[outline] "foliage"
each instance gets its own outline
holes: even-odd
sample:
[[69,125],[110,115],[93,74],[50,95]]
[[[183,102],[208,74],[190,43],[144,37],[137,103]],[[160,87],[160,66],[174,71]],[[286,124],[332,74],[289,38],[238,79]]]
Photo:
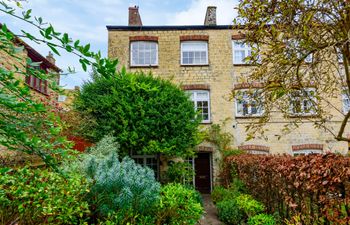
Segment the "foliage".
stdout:
[[208,129],[204,132],[204,138],[205,140],[214,144],[217,146],[219,151],[225,156],[226,153],[232,151],[231,144],[233,141],[233,136],[230,132],[226,132],[221,128],[225,126],[228,119],[221,124],[214,124],[210,125]]
[[239,208],[235,199],[228,199],[220,202],[216,205],[218,212],[218,216],[221,221],[228,225],[236,225],[243,224],[244,222],[244,212]]
[[264,205],[256,200],[250,195],[246,194],[242,194],[236,197],[237,204],[240,209],[244,211],[244,212],[248,217],[248,218],[253,216],[263,211],[264,211]]
[[30,25],[36,32],[33,33],[22,30],[20,34],[15,34],[10,31],[5,24],[1,24],[0,35],[0,40],[1,44],[0,49],[4,58],[8,59],[5,66],[0,66],[0,107],[1,111],[0,120],[0,145],[5,146],[7,149],[38,156],[49,165],[56,168],[57,160],[67,155],[66,150],[70,148],[70,144],[60,134],[62,129],[59,118],[55,114],[49,106],[35,98],[27,85],[23,85],[23,79],[31,75],[49,83],[50,90],[54,93],[59,92],[56,73],[36,68],[41,67],[40,62],[33,62],[27,56],[24,50],[22,39],[32,41],[38,44],[42,44],[51,49],[57,57],[61,50],[78,56],[83,69],[86,71],[89,65],[93,66],[99,73],[105,76],[115,72],[117,61],[102,58],[100,52],[94,53],[90,51],[90,44],[85,45],[81,45],[79,40],[74,41],[67,33],[60,33],[50,24],[45,22],[41,17],[33,17],[31,9],[25,10],[21,9],[21,1],[16,1],[16,7],[10,1],[2,0],[0,3],[0,12],[15,19],[22,21]]
[[348,224],[350,219],[349,204],[349,197],[346,191],[350,177],[350,162],[349,158],[339,155],[334,154],[318,155],[311,155],[294,157],[288,156],[272,156],[244,155],[231,157],[227,158],[225,170],[236,171],[232,173],[226,172],[226,179],[231,180],[230,174],[236,174],[245,184],[251,194],[265,205],[268,212],[272,213],[277,212],[282,220],[298,216],[302,224]]
[[236,191],[231,189],[227,189],[221,186],[216,186],[212,192],[211,195],[212,200],[215,204],[228,199],[235,199],[236,196],[239,195],[239,192]]
[[193,183],[194,171],[190,163],[186,162],[174,162],[172,163],[171,163],[164,175],[167,183],[179,183],[185,185],[191,184]]
[[76,108],[82,113],[88,115],[97,122],[87,131],[92,139],[97,140],[101,139],[104,135],[112,133],[120,145],[122,154],[127,154],[131,151],[134,154],[153,154],[160,153],[173,156],[186,156],[193,155],[193,147],[198,143],[197,139],[198,135],[197,129],[200,118],[195,119],[196,113],[191,102],[186,94],[171,82],[140,73],[135,74],[126,72],[124,68],[123,70],[113,76],[108,78],[95,74],[92,76],[92,80],[84,84],[81,91],[76,100]]
[[100,225],[123,225],[128,224],[150,225],[154,225],[156,221],[155,220],[156,218],[152,215],[147,215],[147,216],[136,214],[130,214],[126,215],[125,212],[118,212],[110,216],[106,219],[97,223]]
[[102,218],[106,218],[109,214],[112,215],[118,212],[118,216],[126,217],[131,217],[135,215],[146,215],[152,212],[159,201],[160,185],[155,179],[154,172],[150,169],[137,164],[131,159],[126,157],[119,161],[118,154],[119,147],[114,138],[110,136],[106,136],[95,146],[91,148],[88,154],[82,155],[81,159],[70,169],[81,171],[88,179],[92,184],[90,192],[87,196],[88,200],[98,217]]
[[196,224],[200,218],[203,212],[203,208],[198,200],[198,195],[195,190],[186,188],[180,184],[174,184],[168,184],[162,187],[161,192],[161,198],[160,203],[157,208],[157,225],[166,224],[172,225],[189,224]]
[[274,217],[272,215],[264,214],[259,214],[249,218],[248,221],[248,225],[275,225],[276,223]]
[[229,149],[231,150],[227,150],[223,152],[223,157],[225,158],[231,156],[240,155],[246,153],[244,150],[240,150],[236,149],[238,150],[234,149]]
[[9,170],[4,168],[0,168],[0,224],[78,224],[86,219],[90,213],[88,204],[84,199],[85,195],[89,192],[89,185],[79,174],[70,174],[70,177],[64,179],[61,175],[46,169],[37,169],[23,168],[15,170]]
[[[270,121],[273,112],[277,110],[282,112],[284,117],[290,117],[290,97],[298,92],[310,103],[307,111],[314,111],[316,116],[308,119],[315,127],[324,129],[340,141],[349,141],[344,132],[350,115],[350,111],[344,113],[341,104],[334,104],[334,98],[340,95],[343,88],[345,94],[349,96],[350,80],[349,64],[350,60],[350,50],[349,35],[350,29],[349,14],[350,4],[346,1],[325,0],[321,1],[308,0],[300,1],[291,0],[277,1],[241,0],[238,9],[238,17],[235,21],[235,25],[246,29],[244,33],[245,42],[253,47],[253,54],[247,58],[247,62],[256,65],[249,76],[242,78],[243,82],[257,81],[263,83],[264,87],[257,99],[252,93],[251,97],[256,100],[263,99],[264,114],[258,121],[254,120],[247,128],[252,138],[257,131],[263,134],[267,129],[262,126]],[[290,120],[282,129],[282,134],[290,131],[305,121],[299,117]],[[340,117],[342,118],[341,126],[332,126],[327,122]],[[312,86],[315,90],[314,96],[308,95],[305,88]]]

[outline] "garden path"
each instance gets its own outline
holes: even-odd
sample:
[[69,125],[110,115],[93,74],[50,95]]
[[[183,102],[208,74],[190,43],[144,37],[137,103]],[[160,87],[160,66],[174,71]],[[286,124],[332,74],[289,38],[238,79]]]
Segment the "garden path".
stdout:
[[205,212],[206,212],[204,216],[199,222],[197,225],[221,225],[224,224],[220,221],[219,220],[217,216],[217,210],[213,202],[212,201],[211,196],[208,194],[202,194],[204,206]]

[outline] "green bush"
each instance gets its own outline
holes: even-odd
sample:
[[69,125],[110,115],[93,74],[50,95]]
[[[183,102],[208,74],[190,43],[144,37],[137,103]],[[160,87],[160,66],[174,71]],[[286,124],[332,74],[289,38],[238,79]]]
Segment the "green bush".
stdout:
[[102,221],[98,221],[98,223],[96,224],[103,225],[129,225],[133,224],[142,225],[153,225],[157,222],[155,220],[156,218],[152,215],[148,215],[146,216],[137,214],[133,214],[125,215],[125,213],[121,212],[115,214],[110,216],[106,219]]
[[3,168],[0,171],[0,224],[11,224],[15,223],[22,224],[77,224],[81,223],[87,219],[90,212],[88,203],[84,199],[85,195],[89,192],[89,185],[80,175],[72,174],[67,178],[63,178],[62,175],[51,171],[47,169],[37,169],[23,168],[15,170],[7,170]]
[[234,190],[230,189],[227,189],[221,186],[216,186],[218,187],[215,187],[211,194],[211,196],[212,200],[215,204],[224,200],[235,199],[236,196],[240,194]]
[[228,225],[237,225],[242,224],[245,220],[245,218],[244,211],[241,210],[238,205],[236,201],[237,200],[231,199],[226,199],[228,200],[224,200],[217,203],[218,216],[221,221]]
[[174,162],[172,163],[171,163],[164,175],[165,175],[165,181],[168,183],[179,183],[185,185],[191,184],[193,183],[194,171],[191,165],[187,162]]
[[248,221],[248,225],[275,225],[276,223],[274,217],[272,215],[264,214],[259,214],[249,218]]
[[145,154],[152,154],[161,153],[171,156],[177,156],[192,155],[193,151],[192,147],[198,144],[198,128],[200,120],[195,111],[192,103],[187,94],[178,87],[169,81],[143,74],[127,73],[124,69],[115,75],[110,77],[103,77],[97,74],[92,75],[92,80],[84,84],[80,93],[76,98],[75,105],[78,111],[96,121],[91,125],[92,127],[85,132],[92,140],[97,141],[107,134],[112,134],[117,138],[117,142],[120,144],[122,155],[127,154],[131,151],[134,153]]
[[92,184],[90,193],[87,196],[92,208],[95,208],[94,213],[100,218],[106,218],[110,215],[118,214],[118,216],[131,217],[134,215],[145,215],[152,214],[155,207],[158,203],[160,194],[160,185],[155,179],[154,173],[149,167],[143,167],[126,156],[121,162],[118,157],[118,147],[113,137],[107,136],[100,141],[96,146],[90,149],[89,153],[84,155],[77,164],[77,169],[82,171]]
[[265,208],[263,204],[256,200],[250,195],[244,194],[242,194],[237,197],[236,196],[236,201],[239,208],[244,211],[244,213],[248,216],[246,217],[251,217],[259,213],[263,212]]
[[174,183],[163,186],[161,190],[161,198],[160,203],[157,208],[157,225],[166,224],[170,225],[191,224],[196,224],[200,218],[203,212],[203,208],[198,200],[198,196],[195,190],[189,189],[179,184]]
[[232,191],[242,193],[247,193],[247,190],[244,183],[239,179],[235,178],[234,177],[230,185],[229,189]]

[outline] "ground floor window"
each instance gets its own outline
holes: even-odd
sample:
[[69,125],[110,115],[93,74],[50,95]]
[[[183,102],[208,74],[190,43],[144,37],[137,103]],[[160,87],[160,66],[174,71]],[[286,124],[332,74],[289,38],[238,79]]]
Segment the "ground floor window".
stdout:
[[[193,170],[193,172],[195,171],[195,167],[194,158],[192,157],[190,158],[188,158],[184,160],[184,162],[189,164],[190,166],[190,168],[188,168]],[[189,185],[193,185],[195,188],[195,174],[194,172],[193,175],[192,180],[185,180],[185,183]]]
[[132,155],[131,158],[137,163],[143,166],[146,166],[153,170],[155,175],[155,178],[159,180],[159,160],[157,156],[155,155]]
[[302,149],[304,150],[293,151],[293,156],[303,155],[316,154],[322,154],[323,152],[322,150],[316,149]]

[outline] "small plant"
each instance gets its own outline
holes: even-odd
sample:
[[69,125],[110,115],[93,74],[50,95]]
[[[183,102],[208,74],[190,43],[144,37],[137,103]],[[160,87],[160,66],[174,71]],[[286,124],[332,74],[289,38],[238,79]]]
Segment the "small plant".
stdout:
[[264,214],[259,214],[249,218],[248,221],[248,225],[275,225],[276,223],[274,217],[272,215]]
[[119,161],[118,154],[119,147],[114,138],[110,136],[106,136],[94,147],[90,149],[89,154],[85,154],[77,164],[77,168],[81,170],[92,184],[90,193],[87,197],[89,202],[94,210],[95,215],[99,218],[105,218],[118,212],[118,216],[127,217],[131,217],[135,215],[145,215],[152,214],[155,207],[158,203],[160,190],[160,185],[155,179],[154,173],[150,168],[141,166],[135,163],[132,159],[126,157]]
[[0,224],[75,224],[84,223],[90,214],[88,202],[84,200],[85,195],[89,192],[89,185],[79,174],[69,174],[69,177],[63,178],[61,174],[55,173],[48,169],[37,169],[23,168],[15,170],[10,170],[2,168],[0,171]]
[[245,218],[244,211],[240,209],[235,199],[228,199],[228,200],[224,200],[218,203],[217,204],[218,216],[221,221],[228,225],[236,225],[243,224]]
[[212,200],[215,204],[224,200],[233,199],[235,199],[236,196],[240,194],[239,193],[231,189],[227,189],[221,186],[216,186],[218,187],[215,187],[211,194],[211,196]]
[[263,212],[265,208],[263,204],[256,200],[250,195],[244,194],[240,194],[236,199],[238,207],[243,210],[248,217],[251,217],[258,214],[258,213]]
[[198,200],[198,195],[195,190],[189,189],[179,184],[174,183],[163,186],[161,190],[161,196],[160,203],[157,208],[158,211],[157,216],[157,225],[168,224],[168,225],[175,224],[196,224],[200,218],[203,212],[203,208]]

